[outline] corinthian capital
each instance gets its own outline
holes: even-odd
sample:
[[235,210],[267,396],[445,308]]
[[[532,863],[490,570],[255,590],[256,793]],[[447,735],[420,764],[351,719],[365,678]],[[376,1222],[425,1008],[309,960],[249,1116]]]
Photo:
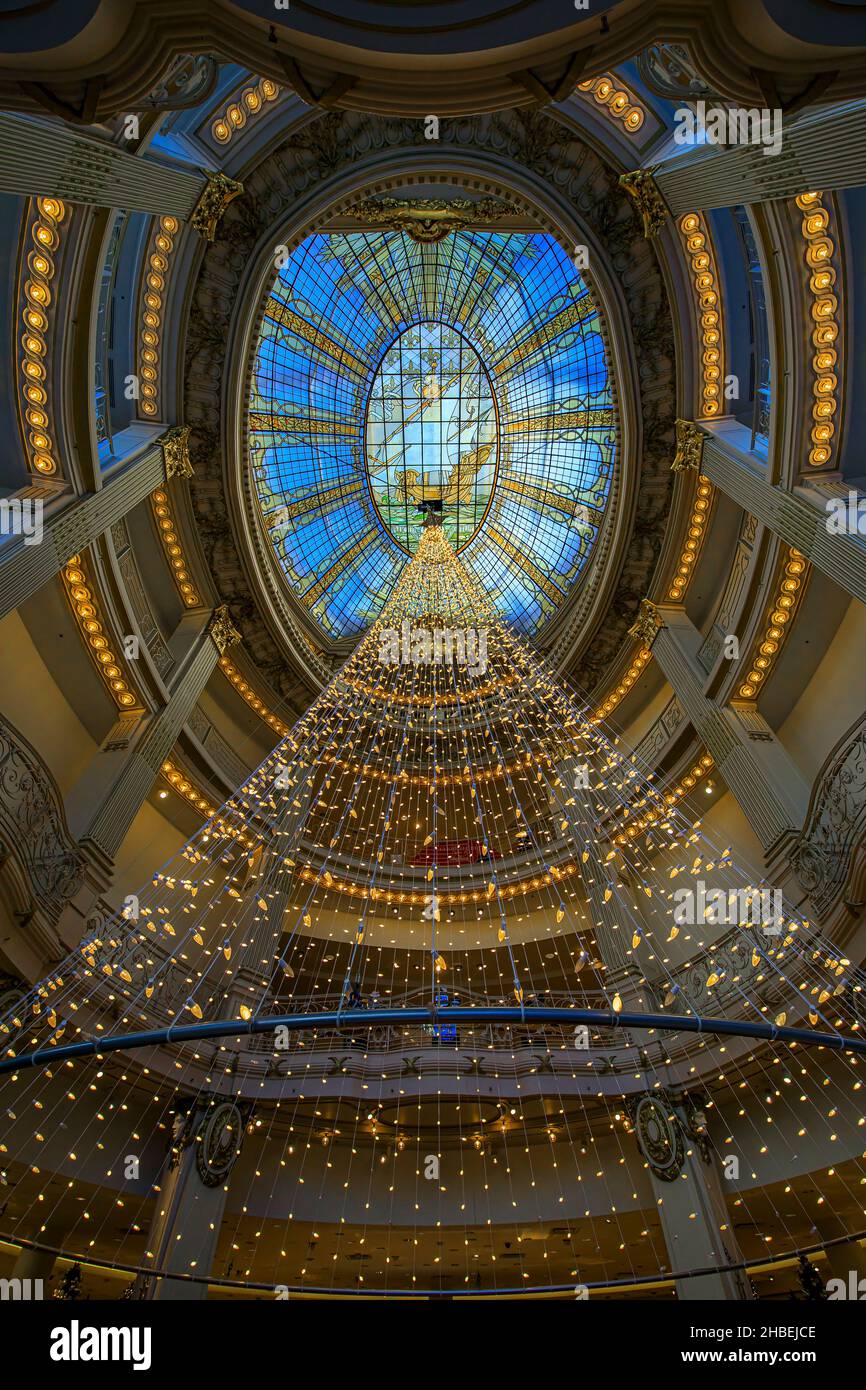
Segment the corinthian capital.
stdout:
[[228,648],[241,641],[241,635],[232,623],[228,606],[224,604],[216,608],[210,620],[208,630],[220,654],[223,655]]
[[189,452],[190,426],[173,426],[162,435],[159,441],[162,447],[166,480],[176,477],[193,477],[194,471]]
[[704,444],[706,437],[704,430],[698,424],[679,418],[676,422],[676,453],[670,469],[677,473],[692,469],[701,470]]
[[669,210],[654,178],[655,165],[621,175],[618,181],[632,200],[642,219],[644,236],[648,239],[657,236],[669,216]]
[[208,181],[192,214],[190,224],[209,242],[214,242],[217,226],[228,204],[243,192],[243,184],[230,178],[221,172],[216,172],[209,175]]
[[650,600],[645,598],[641,602],[637,619],[629,631],[629,636],[641,640],[647,647],[651,646],[662,624],[657,608]]

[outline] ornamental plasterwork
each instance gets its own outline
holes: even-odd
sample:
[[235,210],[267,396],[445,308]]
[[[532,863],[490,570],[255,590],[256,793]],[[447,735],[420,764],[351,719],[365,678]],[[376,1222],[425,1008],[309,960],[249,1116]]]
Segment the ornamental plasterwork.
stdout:
[[159,418],[159,363],[162,346],[162,324],[168,275],[180,225],[178,218],[163,214],[154,224],[147,250],[143,276],[144,282],[140,290],[139,374],[141,379],[139,409],[146,418]]
[[59,460],[56,445],[49,430],[51,411],[46,363],[48,357],[50,316],[53,295],[52,286],[63,226],[67,213],[64,203],[57,197],[39,197],[31,201],[31,218],[28,241],[24,245],[19,266],[19,292],[21,323],[20,398],[21,427],[29,466],[36,475],[57,475]]
[[669,216],[669,210],[654,179],[654,167],[622,174],[619,179],[620,186],[627,192],[642,220],[644,237],[648,239],[653,238],[662,230]]
[[837,235],[831,213],[832,195],[809,190],[797,196],[793,201],[801,215],[800,232],[805,245],[804,258],[808,276],[810,341],[814,351],[811,357],[812,403],[808,460],[809,468],[824,468],[832,463],[838,444],[833,443],[838,430],[834,419],[839,407],[839,389],[840,303],[836,293],[837,273],[834,264]]
[[636,1142],[641,1153],[656,1176],[665,1181],[674,1181],[679,1177],[684,1165],[685,1157],[682,1129],[676,1109],[660,1096],[644,1096],[638,1101],[633,1114]]
[[629,636],[644,642],[647,646],[651,646],[662,624],[657,608],[649,599],[644,598],[641,602],[637,619],[629,630]]
[[83,880],[84,861],[66,826],[61,797],[47,771],[34,751],[9,723],[0,717],[0,846],[5,853],[14,853],[25,866],[30,889],[40,903],[55,915],[78,890]]
[[241,640],[241,635],[232,623],[228,606],[224,604],[215,609],[209,624],[208,631],[221,655]]
[[203,236],[205,240],[212,243],[215,239],[216,229],[228,205],[244,191],[244,185],[221,172],[209,174],[208,182],[190,218],[190,225]]
[[246,1104],[243,1108],[234,1100],[215,1096],[207,1106],[196,1128],[195,1137],[195,1156],[197,1172],[203,1184],[208,1187],[217,1187],[227,1182],[239,1154],[250,1109]]
[[676,422],[676,453],[671,464],[671,470],[676,473],[683,472],[692,469],[700,469],[702,464],[704,442],[706,438],[705,432],[699,425],[679,418]]
[[635,755],[639,762],[656,766],[663,750],[683,723],[684,716],[682,708],[677,698],[673,697],[635,749]]
[[159,441],[163,451],[166,479],[168,480],[174,477],[189,478],[195,475],[189,452],[190,426],[175,426],[166,431]]
[[809,894],[817,916],[828,912],[845,886],[855,854],[866,832],[866,715],[840,741],[825,763],[816,781],[812,804],[801,835],[791,853],[791,861],[801,887]]
[[701,413],[705,418],[714,418],[722,412],[722,388],[724,377],[724,335],[722,321],[722,292],[713,240],[707,220],[700,212],[689,212],[679,219],[678,225],[691,266],[693,294],[696,311],[696,327],[700,337]]
[[652,45],[637,56],[637,70],[649,90],[662,99],[681,103],[702,98],[718,98],[718,94],[697,68],[687,45],[680,43],[667,42]]
[[215,57],[203,55],[179,54],[174,59],[167,71],[147,96],[140,103],[141,107],[152,108],[162,111],[177,111],[195,108],[206,101],[214,91],[219,80],[220,66]]
[[[307,123],[245,179],[246,197],[228,208],[218,241],[206,251],[192,299],[187,338],[185,418],[192,427],[190,450],[198,472],[190,493],[206,558],[261,676],[294,706],[307,703],[312,688],[301,661],[289,665],[253,593],[230,521],[224,465],[222,435],[213,423],[221,418],[228,367],[224,356],[239,292],[258,241],[329,178],[380,152],[386,154],[393,187],[398,189],[402,164],[418,176],[419,156],[428,149],[418,122],[330,111]],[[616,175],[569,130],[541,112],[512,111],[502,115],[469,117],[447,122],[435,154],[441,160],[451,150],[463,166],[468,151],[477,150],[496,160],[505,180],[509,164],[519,179],[546,179],[607,249],[612,274],[620,277],[640,376],[641,464],[633,530],[623,555],[604,624],[588,631],[583,621],[607,572],[595,565],[576,594],[574,614],[581,612],[581,621],[572,632],[572,608],[563,616],[571,651],[580,642],[581,658],[571,675],[584,689],[591,689],[619,650],[642,594],[646,593],[658,556],[673,492],[669,465],[673,444],[675,350],[669,304],[654,255],[624,212]],[[289,600],[274,592],[275,613],[293,649],[305,648],[300,621],[291,614]],[[260,572],[271,556],[256,561]]]
[[456,230],[473,226],[494,224],[519,212],[518,206],[499,199],[487,198],[476,201],[465,199],[413,199],[374,198],[362,200],[351,208],[351,213],[364,224],[403,231],[414,241],[426,244],[437,243]]

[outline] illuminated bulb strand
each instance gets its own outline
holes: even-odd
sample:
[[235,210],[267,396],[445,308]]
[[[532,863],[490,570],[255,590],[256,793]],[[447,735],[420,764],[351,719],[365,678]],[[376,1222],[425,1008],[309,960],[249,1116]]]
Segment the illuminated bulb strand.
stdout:
[[62,569],[64,588],[74,617],[89,653],[114,702],[125,712],[143,712],[143,704],[132,688],[118,657],[113,652],[111,639],[106,634],[104,621],[99,613],[93,582],[88,578],[81,555],[73,555]]
[[[820,978],[811,984],[809,995],[818,1002],[809,1009],[809,1020],[814,1027],[820,1021],[834,1031],[837,1025],[821,1011],[819,1006],[850,991],[861,992],[864,984],[863,970],[853,970],[850,960],[840,960],[838,951],[832,944],[823,940],[810,924],[789,917],[787,933],[780,948],[765,949],[762,945],[752,946],[753,966],[765,962],[786,986],[794,987],[778,966],[786,949],[792,948],[799,957],[799,970],[802,975],[804,967],[814,975],[816,965],[823,959],[823,966],[829,973],[828,983],[822,986]],[[720,853],[717,846],[710,846],[706,857],[697,856],[691,873],[700,872],[703,865],[710,861],[709,868],[715,860],[731,865],[729,849]],[[856,1008],[846,1006],[849,1027],[856,1032],[859,1027],[859,1015]],[[805,926],[810,932],[809,940],[800,946],[793,935]],[[798,1008],[802,1008],[804,984],[798,982],[796,998]],[[647,778],[646,787],[649,794],[658,796]],[[696,842],[704,838],[702,834],[693,833],[692,839]],[[621,755],[615,753],[614,761],[624,762]],[[682,872],[686,866],[681,864],[677,871]],[[784,1022],[784,1014],[776,1022]],[[633,754],[630,761],[636,762]]]
[[[514,647],[511,661],[506,663],[510,670],[519,670],[522,663],[525,667],[528,663],[526,653],[519,647]],[[498,876],[494,865],[491,869],[488,888],[493,890],[487,894],[487,898],[494,897],[501,902],[503,896],[501,888],[498,882]],[[246,799],[251,795],[249,789],[255,782],[255,777],[247,786],[245,794],[239,794],[237,800],[248,813],[252,808],[251,801]],[[352,798],[349,798],[344,804],[340,823],[345,824],[348,816],[352,814]],[[595,830],[594,822],[588,822],[584,833],[589,841]],[[364,717],[367,712],[362,705],[352,716],[356,722]],[[613,895],[613,889],[606,889],[606,903]],[[408,705],[402,718],[406,721],[410,717]],[[476,801],[478,806],[479,816],[482,820],[484,815],[483,809]],[[232,888],[228,890],[231,895],[238,897],[238,890]],[[368,649],[366,653],[362,651],[361,655],[362,659],[370,654]],[[329,701],[325,698],[322,702],[323,707],[327,707]],[[372,645],[369,639],[364,646],[369,649]],[[556,691],[550,690],[547,695],[555,695]],[[339,690],[339,682],[336,682],[337,687]],[[269,767],[273,768],[273,761]],[[267,911],[263,907],[260,911]],[[377,719],[382,717],[378,714]]]
[[838,364],[838,300],[835,293],[836,273],[833,263],[835,251],[830,212],[823,202],[822,192],[806,192],[796,197],[795,204],[802,214],[801,233],[805,246],[805,261],[809,279],[812,356],[813,397],[808,464],[814,468],[823,468],[832,461],[835,431],[834,416],[837,412]]
[[22,430],[27,457],[32,471],[44,475],[54,475],[58,469],[58,460],[49,429],[49,402],[46,364],[50,313],[55,293],[54,281],[57,255],[66,208],[60,198],[40,197],[35,200],[35,211],[29,229],[29,245],[21,269],[22,286],[21,383]]

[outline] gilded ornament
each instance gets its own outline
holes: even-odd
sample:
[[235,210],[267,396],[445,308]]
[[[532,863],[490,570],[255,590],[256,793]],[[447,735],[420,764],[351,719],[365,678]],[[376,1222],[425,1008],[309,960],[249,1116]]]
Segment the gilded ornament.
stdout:
[[629,636],[643,641],[647,646],[651,646],[662,624],[657,608],[649,599],[644,598],[641,602],[638,617],[633,625],[629,630]]
[[207,184],[203,191],[190,219],[191,224],[209,243],[214,241],[217,226],[228,204],[243,192],[243,184],[230,178],[221,172],[216,172],[209,175]]
[[241,635],[232,623],[228,607],[225,603],[215,609],[210,621],[208,630],[221,655],[225,653],[228,648],[241,641]]
[[704,431],[698,424],[679,418],[676,422],[676,452],[671,467],[672,472],[679,473],[691,469],[699,470],[702,465],[703,449],[706,436]]
[[159,439],[163,452],[166,480],[176,477],[187,478],[194,476],[194,471],[189,452],[189,441],[191,430],[189,426],[173,426]]
[[634,202],[636,209],[642,218],[644,236],[648,239],[658,236],[669,215],[669,210],[655,180],[654,173],[658,165],[620,175],[618,182]]
[[465,199],[403,200],[382,198],[378,199],[364,199],[352,208],[352,213],[363,223],[403,231],[414,241],[425,244],[436,244],[453,232],[471,226],[494,223],[520,212],[516,205],[494,198],[487,198],[475,201]]

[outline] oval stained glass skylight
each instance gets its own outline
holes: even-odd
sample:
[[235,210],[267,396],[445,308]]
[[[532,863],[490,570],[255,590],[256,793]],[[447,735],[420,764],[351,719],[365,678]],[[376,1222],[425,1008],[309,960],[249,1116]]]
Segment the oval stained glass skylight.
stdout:
[[465,337],[446,324],[425,322],[404,331],[388,348],[376,371],[367,407],[365,459],[372,500],[390,536],[410,555],[415,551],[423,527],[425,506],[435,510],[451,543],[460,552],[473,537],[483,521],[493,495],[498,454],[498,433],[495,403],[489,379],[479,355]]
[[263,522],[286,580],[301,605],[327,638],[356,637],[376,619],[417,540],[425,503],[441,502],[443,523],[467,563],[518,629],[532,635],[555,613],[585,569],[601,527],[617,457],[618,421],[598,306],[583,277],[554,238],[539,232],[456,231],[437,244],[420,244],[401,231],[324,232],[307,238],[279,271],[264,306],[248,397],[247,457]]

